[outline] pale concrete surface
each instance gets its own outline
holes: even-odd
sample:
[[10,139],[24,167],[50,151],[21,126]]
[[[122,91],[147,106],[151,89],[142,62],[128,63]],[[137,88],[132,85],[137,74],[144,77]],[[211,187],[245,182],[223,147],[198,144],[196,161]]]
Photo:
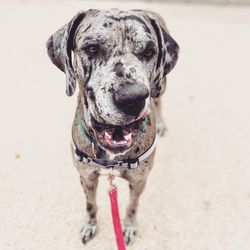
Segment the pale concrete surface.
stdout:
[[[242,8],[147,4],[134,2],[116,4],[112,2],[94,4],[90,2],[43,2],[31,3],[24,1],[20,3],[0,3],[0,29],[1,73],[0,112],[1,116],[0,147],[0,250],[44,250],[101,249],[109,250],[116,249],[111,221],[106,179],[102,179],[98,190],[99,220],[98,234],[94,240],[85,246],[80,243],[79,235],[84,215],[84,198],[76,171],[72,165],[69,148],[71,124],[76,101],[75,97],[69,99],[65,94],[65,76],[50,63],[45,50],[45,42],[50,34],[72,17],[79,9],[120,7],[125,8],[145,8],[157,11],[165,16],[174,37],[179,43],[181,48],[180,59],[176,67],[170,75],[168,89],[164,99],[164,108],[169,130],[168,135],[159,141],[155,165],[142,198],[139,213],[140,228],[138,238],[130,250],[250,250],[250,68],[250,8]],[[120,180],[116,180],[119,190],[120,209],[123,218],[128,198],[127,182]]]

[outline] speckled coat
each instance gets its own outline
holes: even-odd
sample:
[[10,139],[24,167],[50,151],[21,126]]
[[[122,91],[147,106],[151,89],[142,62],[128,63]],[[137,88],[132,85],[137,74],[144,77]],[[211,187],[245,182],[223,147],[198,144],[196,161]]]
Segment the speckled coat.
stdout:
[[[81,11],[68,23],[51,36],[47,43],[48,54],[53,63],[66,74],[66,93],[70,96],[74,94],[78,81],[79,90],[77,102],[76,114],[72,128],[72,137],[78,149],[92,157],[120,160],[138,157],[149,148],[155,138],[156,130],[161,136],[166,129],[160,113],[160,97],[166,88],[166,76],[176,64],[179,48],[177,44],[169,33],[162,18],[153,12],[138,10],[123,11],[116,9],[110,10],[95,10]],[[114,104],[113,97],[120,85],[129,82],[142,82],[151,94],[146,98],[142,113],[147,113],[147,117],[143,121],[139,133],[133,140],[133,145],[121,154],[107,150],[97,142],[94,148],[90,139],[83,134],[78,117],[84,122],[87,131],[95,138],[91,131],[93,126],[92,118],[100,123],[118,126],[134,122],[139,118],[132,115],[126,115]],[[129,181],[130,193],[130,199],[123,227],[125,240],[127,244],[131,243],[137,231],[136,215],[139,198],[144,189],[148,175],[153,166],[154,152],[135,169],[118,169],[120,176]],[[86,220],[81,232],[82,242],[86,242],[94,236],[96,231],[96,214],[97,210],[96,199],[96,191],[100,169],[78,161],[72,149],[74,162],[79,172],[82,186],[86,195],[87,204],[86,209]],[[86,52],[93,44],[99,48],[98,57],[93,53]]]

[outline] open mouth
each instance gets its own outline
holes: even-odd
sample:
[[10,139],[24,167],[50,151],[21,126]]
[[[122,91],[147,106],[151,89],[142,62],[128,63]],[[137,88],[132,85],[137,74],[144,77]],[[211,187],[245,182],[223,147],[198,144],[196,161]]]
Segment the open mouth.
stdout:
[[98,141],[101,145],[107,149],[111,150],[114,152],[120,152],[124,151],[128,149],[133,146],[134,139],[138,134],[142,121],[146,118],[144,117],[138,120],[127,125],[121,125],[121,126],[106,124],[104,124],[97,122],[92,116],[91,119],[94,130],[95,135]]

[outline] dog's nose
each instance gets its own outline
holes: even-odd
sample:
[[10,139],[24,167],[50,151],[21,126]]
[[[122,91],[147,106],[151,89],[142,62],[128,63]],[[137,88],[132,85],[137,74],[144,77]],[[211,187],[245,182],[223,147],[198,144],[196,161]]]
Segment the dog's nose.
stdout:
[[114,101],[117,107],[123,112],[128,115],[137,116],[138,116],[142,109],[144,108],[145,104],[145,100],[149,95],[149,91],[147,87],[142,83],[134,82],[136,83],[126,83],[119,85],[118,89],[115,91],[114,96]]

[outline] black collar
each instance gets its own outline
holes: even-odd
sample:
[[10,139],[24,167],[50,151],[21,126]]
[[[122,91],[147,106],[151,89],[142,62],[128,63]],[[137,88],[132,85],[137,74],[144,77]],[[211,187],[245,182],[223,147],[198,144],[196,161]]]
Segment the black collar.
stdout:
[[149,148],[142,154],[137,158],[121,160],[121,161],[112,160],[108,160],[99,158],[92,158],[90,157],[85,153],[79,150],[72,137],[72,144],[75,154],[76,159],[80,162],[87,163],[93,166],[108,169],[112,168],[113,169],[121,167],[132,169],[136,168],[139,164],[139,163],[143,161],[151,155],[155,149],[156,145],[156,142],[155,137]]

